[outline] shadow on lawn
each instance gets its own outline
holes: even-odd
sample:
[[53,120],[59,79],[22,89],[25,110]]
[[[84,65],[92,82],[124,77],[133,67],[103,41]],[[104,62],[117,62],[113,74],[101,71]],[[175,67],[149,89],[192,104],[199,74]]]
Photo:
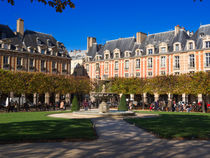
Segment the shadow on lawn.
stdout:
[[144,118],[130,119],[126,119],[126,121],[137,126],[155,134],[157,136],[162,138],[173,139],[210,139],[210,116],[192,115],[184,115],[172,114],[174,115],[166,114],[161,114],[160,117],[152,118]]
[[46,143],[19,144],[0,145],[0,156],[2,153],[2,157],[14,157],[12,156],[21,157],[51,157],[49,158],[66,157],[80,158],[89,157],[104,157],[102,158],[119,157],[126,158],[130,157],[139,158],[137,157],[162,158],[168,158],[181,157],[185,158],[194,157],[196,158],[201,157],[209,157],[210,141],[192,141],[174,140],[170,141],[157,138],[153,136],[149,133],[144,132],[140,129],[136,127],[126,123],[124,121],[112,120],[111,119],[105,122],[103,119],[95,119],[97,131],[99,132],[100,136],[97,141],[84,142]]
[[20,122],[4,123],[0,124],[0,143],[5,143],[26,142],[47,142],[52,141],[71,140],[73,141],[78,140],[89,140],[94,139],[96,138],[96,134],[91,121],[89,120],[83,119],[85,120],[50,120],[30,121]]

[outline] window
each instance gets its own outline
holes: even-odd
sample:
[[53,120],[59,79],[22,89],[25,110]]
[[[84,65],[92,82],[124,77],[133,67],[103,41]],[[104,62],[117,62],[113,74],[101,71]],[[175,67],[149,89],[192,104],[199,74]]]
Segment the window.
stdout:
[[178,72],[173,73],[176,75],[177,75],[181,74]]
[[190,54],[189,57],[189,66],[190,68],[194,68],[195,66],[195,61],[194,54]]
[[89,64],[86,64],[86,69],[88,73],[89,71]]
[[22,58],[21,57],[17,57],[17,66],[21,66],[23,64],[21,62]]
[[165,67],[166,65],[166,57],[165,56],[161,56],[161,67]]
[[4,44],[4,49],[8,49],[8,44]]
[[118,74],[115,74],[115,77],[118,77]]
[[206,53],[205,56],[206,54],[206,64],[205,62],[206,66],[206,67],[210,67],[210,53]]
[[129,69],[129,60],[126,60],[125,63],[125,69]]
[[161,47],[161,53],[165,53],[166,51],[166,47]]
[[129,52],[125,52],[125,57],[129,57],[130,56]]
[[45,54],[45,50],[43,49],[41,49],[41,54]]
[[3,61],[4,64],[9,64],[9,57],[8,56],[4,56]]
[[30,61],[29,66],[32,68],[34,65],[34,61],[35,60],[31,59],[30,59],[29,63]]
[[30,53],[33,53],[33,49],[31,47],[30,49]]
[[96,71],[100,71],[100,67],[99,63],[96,63]]
[[192,49],[194,49],[193,46],[193,42],[189,42],[189,47],[190,51]]
[[148,49],[148,54],[150,54],[148,55],[153,54],[153,49]]
[[119,69],[119,65],[118,61],[115,61],[115,70],[118,70]]
[[41,60],[41,69],[42,71],[46,70],[45,63],[45,61],[43,60]]
[[152,68],[152,58],[148,58],[148,68]]
[[66,63],[62,63],[62,70],[66,70]]
[[179,48],[179,44],[176,44],[175,47],[175,51],[179,51],[180,49]]
[[136,50],[136,56],[140,56],[140,50]]
[[99,79],[100,79],[99,75],[96,75],[96,78]]
[[128,78],[129,77],[129,73],[125,73],[125,77]]
[[210,48],[210,41],[206,41],[206,48]]
[[109,59],[109,54],[105,54],[105,59]]
[[140,77],[140,72],[136,72],[136,77]]
[[152,76],[152,72],[148,72],[148,76],[152,77],[150,76]]
[[140,59],[136,59],[136,68],[140,68]]
[[109,67],[109,63],[107,62],[105,62],[105,72],[108,72]]
[[175,56],[175,58],[174,65],[175,69],[179,69],[180,67],[179,60],[179,56]]
[[56,62],[54,60],[52,63],[52,70],[55,71],[56,67]]
[[161,75],[165,75],[165,71],[161,71]]
[[119,53],[115,53],[115,58],[119,58]]

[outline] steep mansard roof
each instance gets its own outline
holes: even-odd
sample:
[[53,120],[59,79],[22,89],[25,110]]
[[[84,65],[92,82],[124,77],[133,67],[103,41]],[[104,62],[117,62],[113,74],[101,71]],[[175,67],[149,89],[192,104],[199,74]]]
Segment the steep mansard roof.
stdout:
[[34,48],[37,50],[38,50],[38,46],[41,46],[47,48],[51,48],[54,50],[59,52],[58,55],[59,55],[62,53],[67,53],[67,52],[64,45],[56,40],[52,35],[42,33],[28,30],[25,31],[23,36],[22,36],[19,34],[16,35],[7,25],[0,25],[0,40],[4,42],[12,45],[12,49],[16,49],[16,46],[23,47],[25,51],[28,47]]
[[195,41],[196,50],[197,49],[201,49],[203,46],[203,41],[202,36],[210,35],[210,24],[206,25],[201,25],[199,28],[192,37],[191,39]]
[[0,40],[4,42],[4,43],[11,44],[12,49],[15,49],[18,44],[21,48],[23,45],[21,39],[17,36],[16,36],[12,30],[6,25],[1,25],[0,23]]
[[159,44],[163,42],[167,44],[168,48],[168,53],[173,52],[173,44],[177,42],[181,42],[181,49],[183,50],[187,50],[186,45],[188,40],[192,40],[196,42],[195,43],[196,49],[201,49],[203,44],[203,39],[201,38],[201,34],[208,35],[210,35],[210,24],[208,25],[204,25],[200,26],[200,27],[193,36],[189,35],[186,30],[182,28],[181,27],[179,32],[175,36],[175,31],[170,31],[152,34],[148,35],[144,41],[140,44],[136,43],[136,38],[132,37],[130,38],[121,38],[116,40],[108,41],[104,45],[99,47],[99,49],[97,44],[95,44],[90,48],[88,52],[88,56],[91,56],[93,59],[97,53],[98,54],[102,56],[103,59],[105,49],[106,50],[109,50],[111,54],[110,54],[112,59],[113,55],[113,50],[117,48],[120,49],[121,55],[121,57],[124,57],[124,53],[126,50],[131,51],[131,56],[135,56],[135,52],[137,48],[143,50],[143,51],[142,55],[146,55],[146,46],[150,44],[154,46],[155,50],[155,54],[159,54]]

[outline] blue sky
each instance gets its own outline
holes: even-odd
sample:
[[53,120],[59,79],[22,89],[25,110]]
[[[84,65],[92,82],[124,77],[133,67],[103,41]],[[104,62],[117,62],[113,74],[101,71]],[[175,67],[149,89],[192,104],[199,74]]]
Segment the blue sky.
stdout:
[[16,20],[20,18],[24,19],[25,25],[25,29],[51,34],[59,41],[64,43],[68,50],[79,49],[86,49],[87,43],[86,45],[87,36],[91,36],[96,37],[98,43],[105,43],[106,40],[116,39],[122,37],[130,37],[135,35],[139,31],[147,33],[154,33],[166,31],[174,29],[174,26],[179,24],[187,29],[195,31],[202,24],[210,24],[210,18],[209,14],[210,4],[210,0],[203,0],[203,2],[190,0],[73,0],[77,8],[73,9],[68,8],[62,13],[56,13],[54,9],[37,2],[30,3],[30,0],[15,0],[15,6],[12,6],[5,0],[0,2],[0,24],[9,25],[11,29],[16,30]]

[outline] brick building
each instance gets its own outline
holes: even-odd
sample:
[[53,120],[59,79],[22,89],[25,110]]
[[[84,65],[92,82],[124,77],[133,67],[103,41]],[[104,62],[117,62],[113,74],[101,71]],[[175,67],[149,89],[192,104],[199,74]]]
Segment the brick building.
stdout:
[[[21,19],[17,19],[17,29],[14,33],[8,26],[0,24],[0,68],[2,69],[14,71],[37,72],[42,72],[48,74],[56,74],[71,75],[71,59],[65,47],[62,43],[58,41],[51,35],[43,33],[28,30],[24,31],[24,21]],[[49,94],[45,94],[45,102],[49,103]],[[36,94],[34,94],[34,98],[36,98]],[[12,96],[13,98],[13,93]]]
[[[185,28],[176,25],[174,30],[170,31],[152,34],[147,35],[147,34],[141,32],[137,32],[136,37],[124,38],[120,38],[115,40],[107,41],[104,45],[96,44],[96,38],[88,37],[87,42],[87,47],[88,51],[85,62],[85,66],[91,79],[99,78],[97,79],[105,79],[115,77],[140,77],[144,78],[149,77],[153,77],[159,75],[164,75],[186,73],[193,73],[199,71],[210,71],[210,25],[201,25],[195,33],[185,30]],[[183,93],[183,98],[187,97]]]

